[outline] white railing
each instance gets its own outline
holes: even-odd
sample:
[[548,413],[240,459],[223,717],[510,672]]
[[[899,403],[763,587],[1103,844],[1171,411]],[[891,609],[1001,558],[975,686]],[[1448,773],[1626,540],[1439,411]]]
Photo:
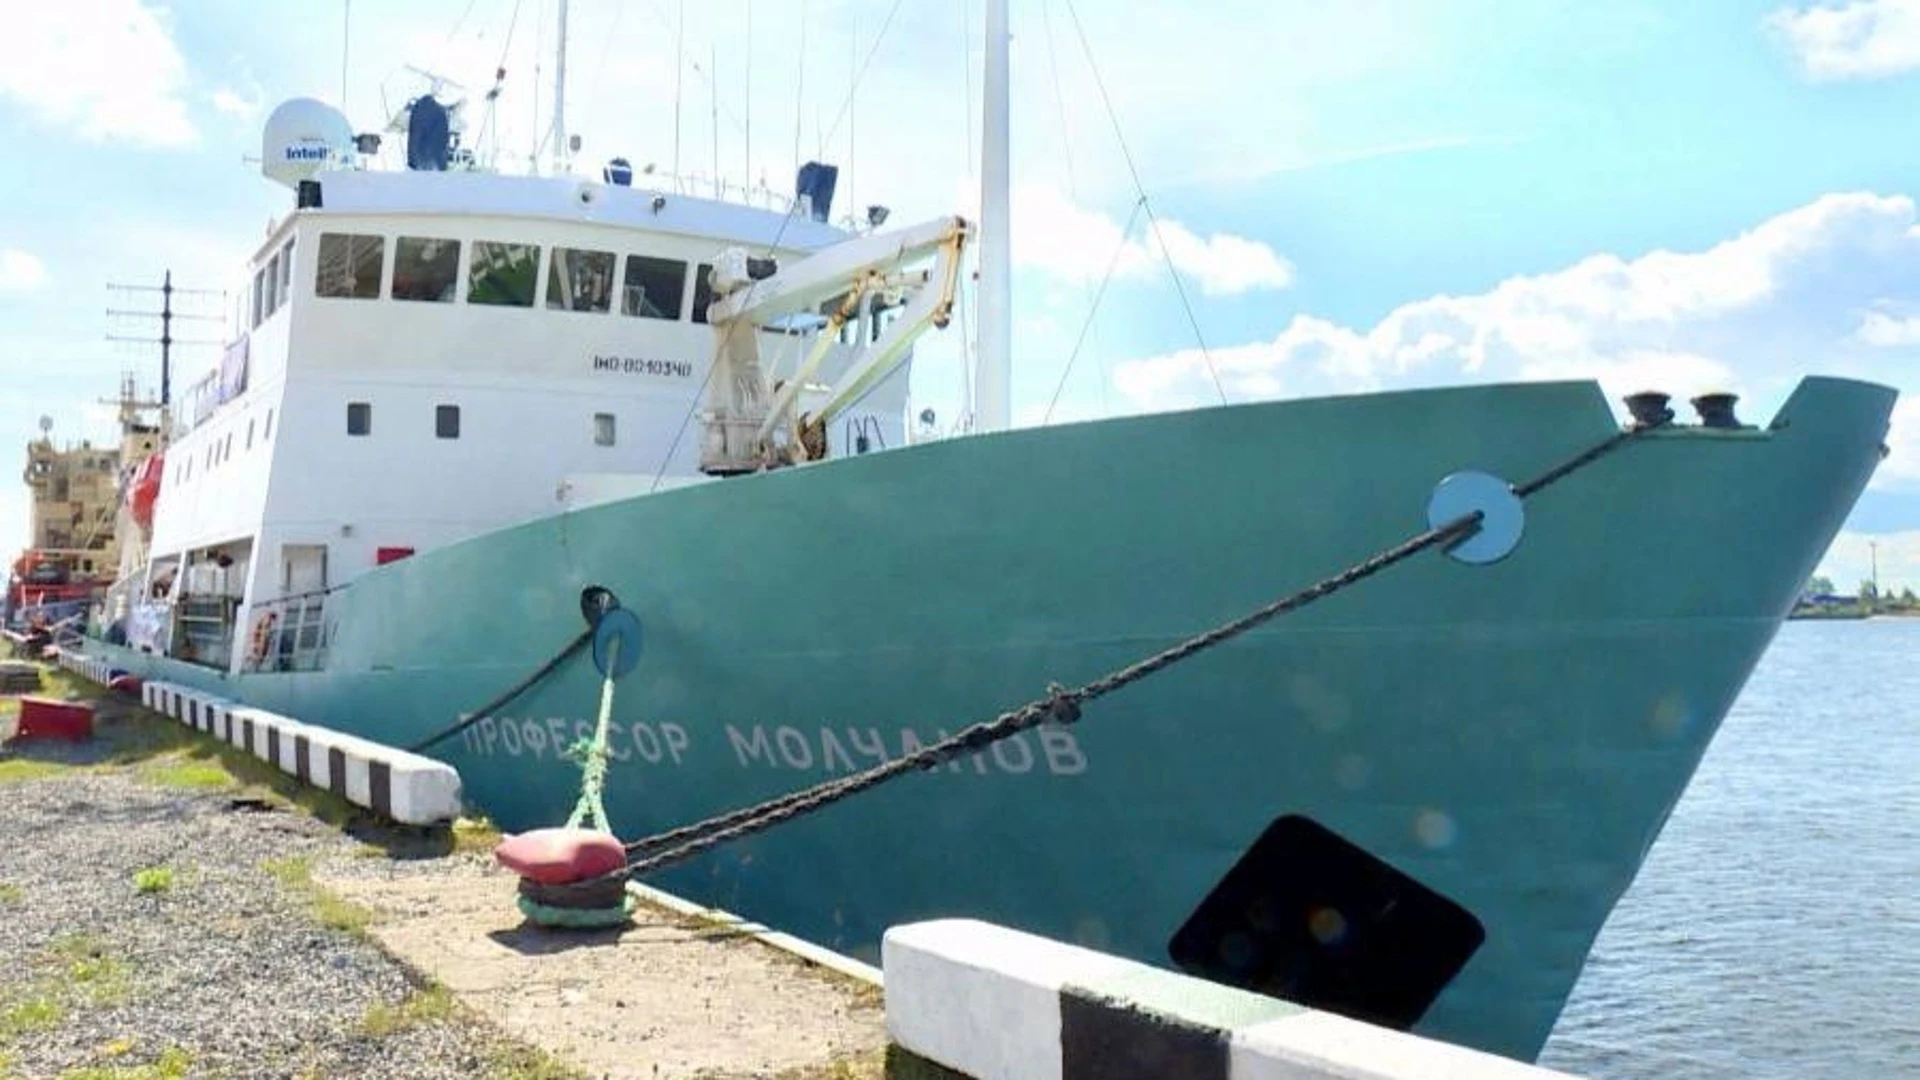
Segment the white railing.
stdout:
[[346,586],[294,594],[254,604],[242,671],[265,672],[315,671],[324,669],[334,629],[327,612],[327,598]]

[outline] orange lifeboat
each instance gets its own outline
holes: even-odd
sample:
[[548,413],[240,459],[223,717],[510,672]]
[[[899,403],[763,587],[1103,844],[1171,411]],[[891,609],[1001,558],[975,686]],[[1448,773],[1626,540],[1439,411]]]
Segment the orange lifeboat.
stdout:
[[145,532],[151,532],[154,508],[160,490],[164,464],[162,453],[155,453],[144,459],[136,467],[133,478],[128,490],[128,507],[134,522]]

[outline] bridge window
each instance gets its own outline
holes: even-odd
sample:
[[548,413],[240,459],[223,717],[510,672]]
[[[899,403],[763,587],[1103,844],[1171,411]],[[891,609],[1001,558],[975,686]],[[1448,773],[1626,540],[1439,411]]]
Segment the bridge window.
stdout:
[[279,286],[279,295],[283,303],[290,299],[291,291],[291,280],[294,250],[294,242],[290,240],[281,251],[279,267],[280,271]]
[[546,304],[549,309],[604,313],[610,310],[616,262],[613,253],[555,247],[550,258]]
[[281,297],[279,285],[280,275],[280,256],[277,252],[265,268],[263,281],[266,294],[266,298],[263,307],[263,318],[270,318],[278,309],[281,303]]
[[263,320],[264,294],[264,271],[257,271],[254,276],[251,294],[251,327],[257,328]]
[[263,441],[270,438],[273,425],[274,414],[274,410],[270,408],[267,413],[265,419],[262,432],[262,437]]
[[371,422],[371,404],[364,402],[350,402],[347,407],[347,433],[351,436],[364,436],[370,434]]
[[684,262],[643,256],[631,255],[627,257],[622,309],[625,315],[676,321],[680,316],[687,267]]
[[441,302],[451,302],[454,298],[457,284],[460,243],[456,240],[402,236],[397,239],[391,295],[393,299]]
[[531,307],[534,302],[539,250],[537,245],[484,241],[475,241],[472,246],[472,256],[469,274],[468,301],[474,304]]
[[611,446],[615,444],[616,434],[616,423],[614,414],[608,413],[595,413],[593,417],[593,431],[595,444],[601,446]]
[[701,324],[708,323],[708,309],[714,299],[709,278],[713,268],[711,264],[701,263],[697,269],[695,279],[692,321]]
[[460,432],[460,408],[456,405],[436,405],[435,420],[436,437],[444,439],[458,439]]
[[378,298],[384,263],[385,238],[381,236],[327,233],[321,234],[315,279],[316,296],[346,298]]

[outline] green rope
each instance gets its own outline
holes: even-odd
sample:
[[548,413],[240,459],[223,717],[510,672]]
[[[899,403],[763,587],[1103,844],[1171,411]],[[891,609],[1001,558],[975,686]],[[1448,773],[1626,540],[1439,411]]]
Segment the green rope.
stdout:
[[617,906],[606,908],[565,908],[542,904],[523,896],[517,898],[517,906],[524,916],[540,925],[577,929],[603,928],[621,925],[630,920],[636,907],[636,899],[629,892]]
[[568,750],[568,756],[581,760],[583,777],[581,794],[566,824],[568,828],[580,827],[585,820],[589,829],[612,834],[610,822],[603,803],[604,782],[609,754],[608,741],[620,639],[615,635],[608,643],[606,669],[596,727],[590,742],[576,744]]

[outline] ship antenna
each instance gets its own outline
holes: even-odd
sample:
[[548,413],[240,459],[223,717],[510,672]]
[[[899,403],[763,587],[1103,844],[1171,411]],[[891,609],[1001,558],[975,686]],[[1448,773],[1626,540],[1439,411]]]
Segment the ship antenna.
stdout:
[[558,0],[558,29],[556,47],[556,64],[553,127],[555,146],[556,174],[565,175],[569,170],[570,158],[565,119],[565,91],[568,24],[568,0]]
[[342,78],[341,111],[346,112],[349,83],[348,76],[348,65],[350,34],[350,14],[351,0],[343,0],[342,60],[341,62]]
[[983,95],[982,183],[978,315],[980,320],[976,378],[975,429],[993,432],[1010,426],[1010,321],[1009,196],[1008,9],[1007,0],[988,0],[986,5],[985,76]]

